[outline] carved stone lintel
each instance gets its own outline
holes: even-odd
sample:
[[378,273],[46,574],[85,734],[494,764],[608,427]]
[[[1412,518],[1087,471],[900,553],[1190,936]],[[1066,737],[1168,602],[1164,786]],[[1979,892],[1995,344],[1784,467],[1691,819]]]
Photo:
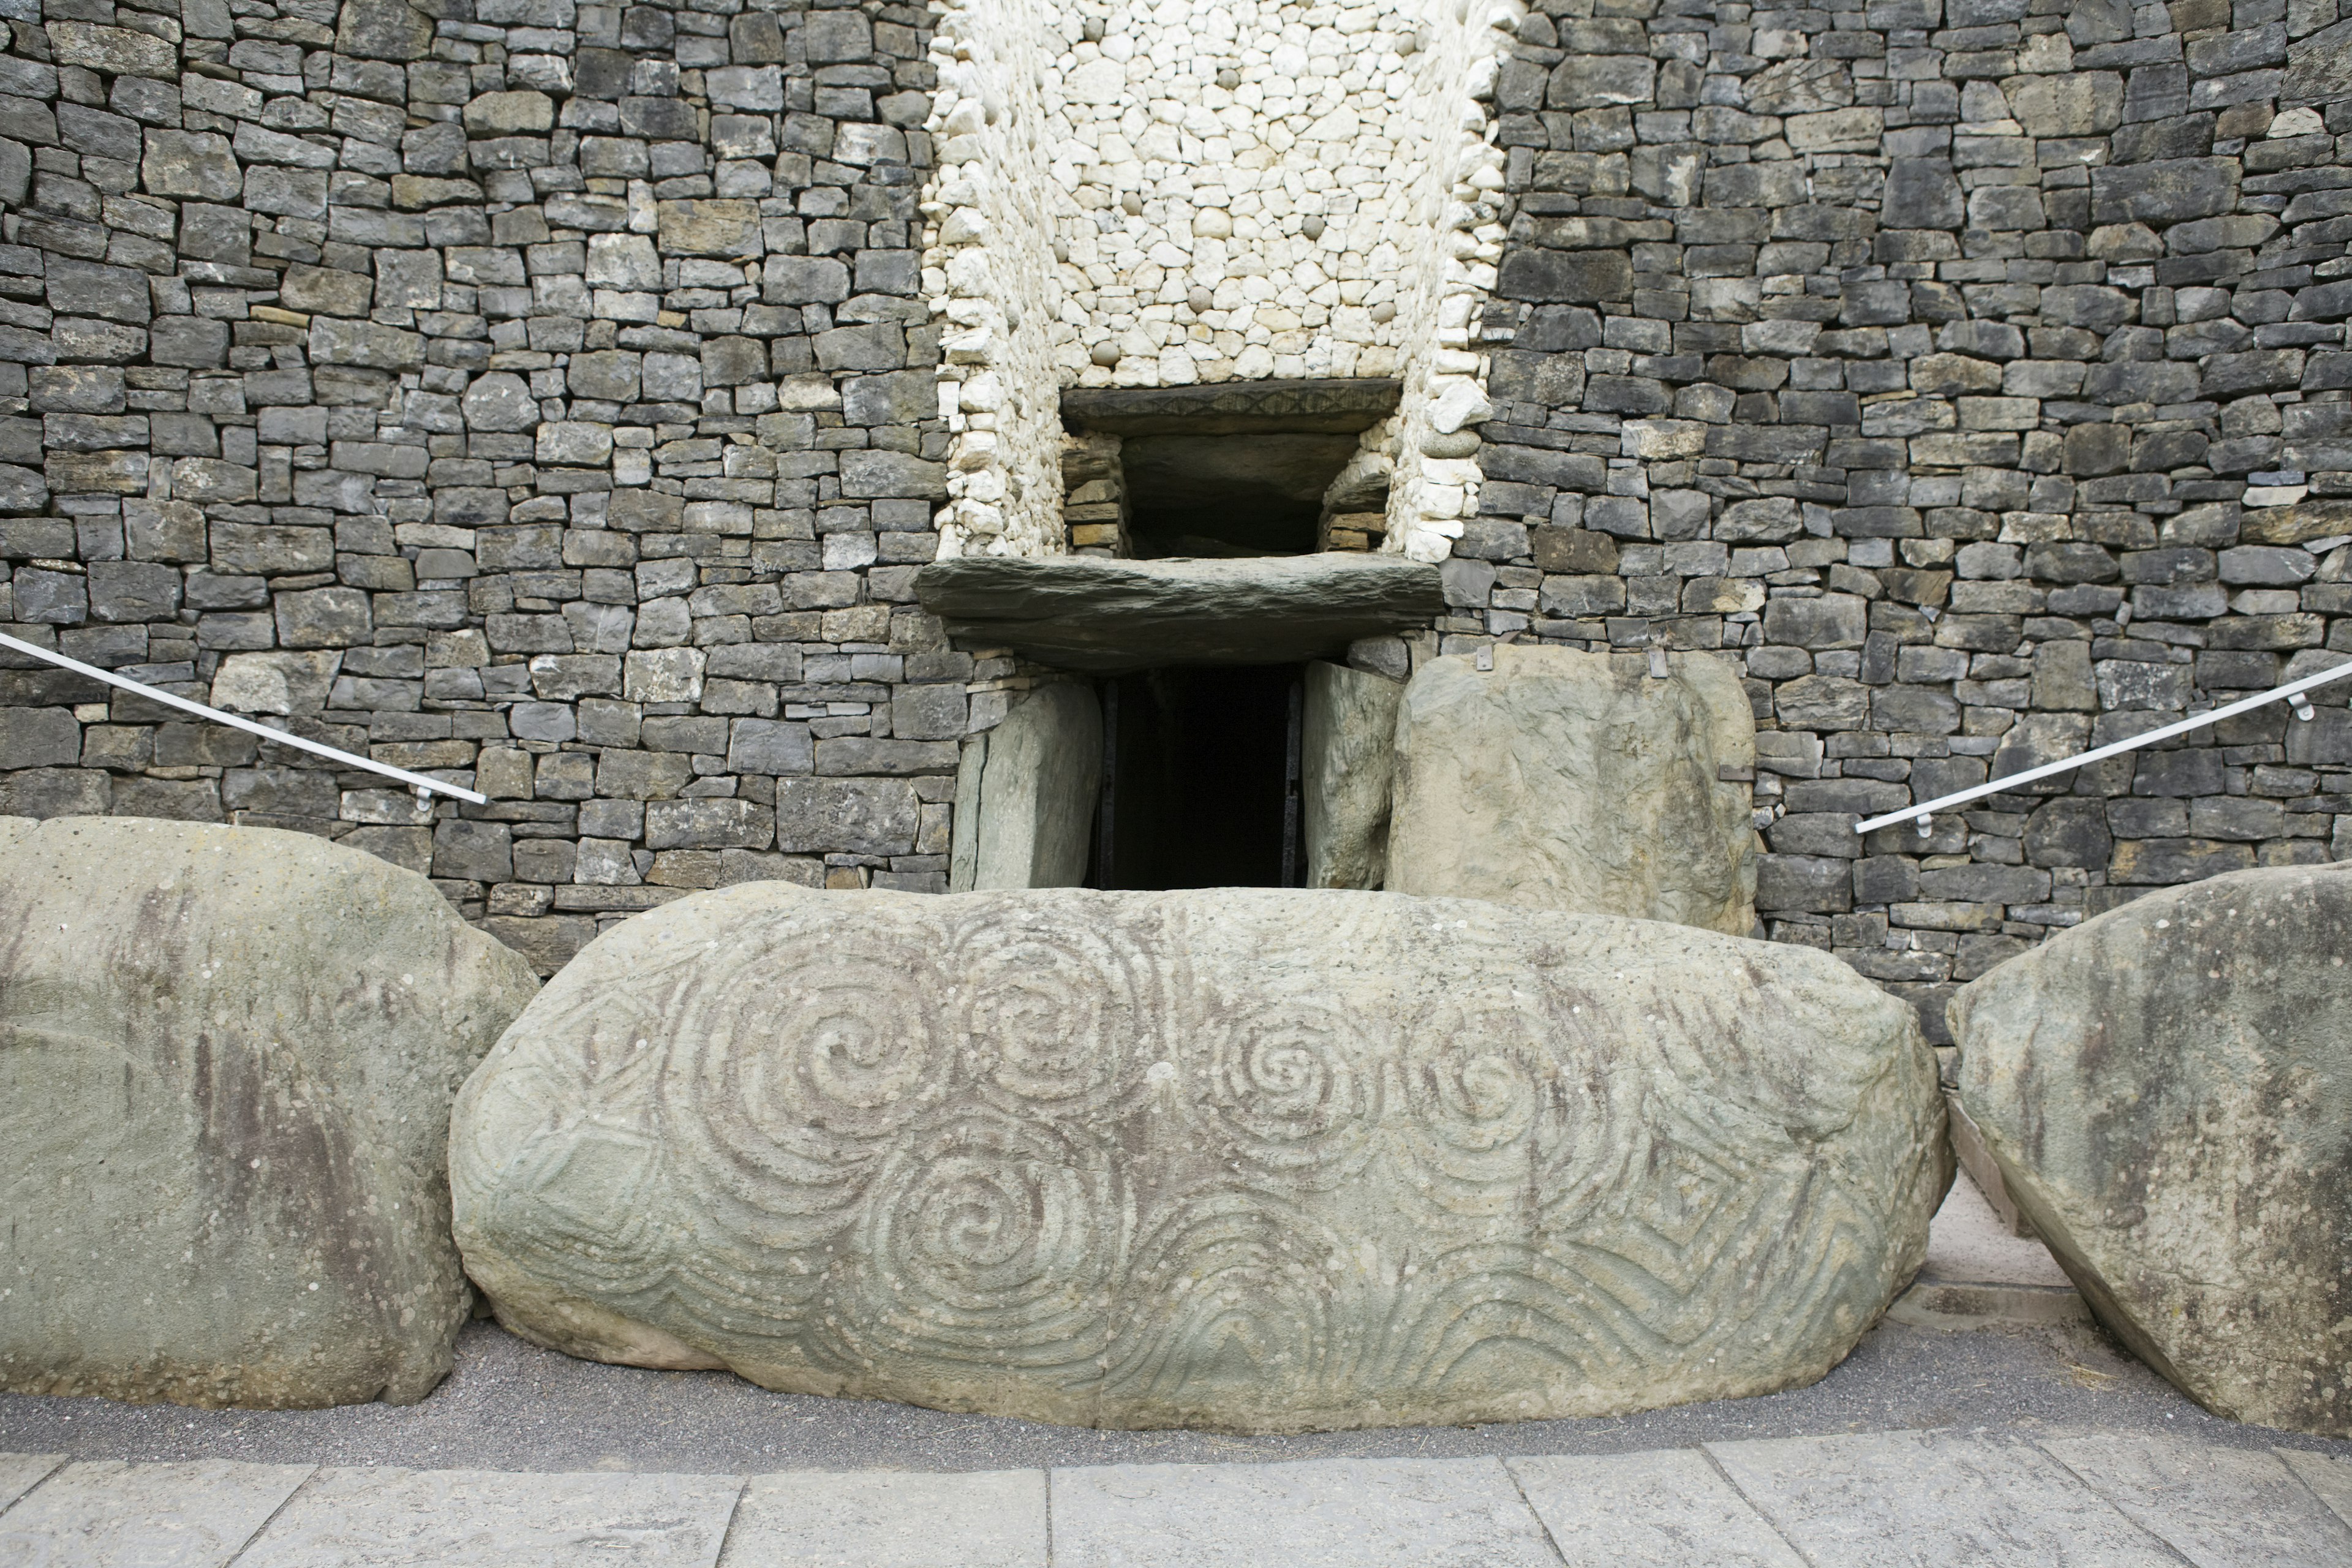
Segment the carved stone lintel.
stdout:
[[1288,432],[1345,433],[1367,429],[1397,409],[1402,383],[1391,378],[1361,378],[1343,380],[1270,380],[1158,388],[1067,388],[1062,394],[1063,423],[1071,430],[1122,435],[1213,435]]

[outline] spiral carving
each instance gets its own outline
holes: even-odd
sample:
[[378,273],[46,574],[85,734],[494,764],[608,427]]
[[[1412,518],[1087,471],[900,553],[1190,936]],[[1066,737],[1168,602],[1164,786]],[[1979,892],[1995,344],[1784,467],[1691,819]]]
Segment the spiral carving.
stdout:
[[1906,1010],[1827,958],[1693,931],[1465,903],[1339,892],[824,897],[749,887],[684,901],[618,930],[541,994],[470,1087],[451,1146],[463,1237],[510,1321],[563,1345],[571,1319],[533,1303],[585,1300],[772,1385],[1097,1425],[1287,1429],[1614,1411],[1811,1377],[1840,1358],[1915,1263],[1933,1189],[1934,1068]]
[[1057,920],[972,921],[954,948],[950,967],[961,978],[951,993],[958,1025],[979,1077],[1006,1106],[1047,1105],[1072,1112],[1098,1113],[1129,1087],[1130,1063],[1139,1051],[1153,1061],[1168,1004],[1165,980],[1148,946],[1151,934]]
[[1218,1005],[1199,1025],[1185,1048],[1199,1088],[1198,1114],[1234,1160],[1286,1182],[1324,1189],[1349,1179],[1372,1153],[1381,1100],[1381,1067],[1391,1031],[1383,1021],[1335,997],[1301,988]]
[[1014,1370],[1058,1383],[1089,1380],[1108,1332],[1101,1300],[1122,1266],[1118,1182],[1105,1147],[1051,1126],[977,1110],[955,1117],[890,1152],[872,1182],[858,1226],[826,1289],[829,1353],[843,1364],[866,1367],[922,1360],[953,1373]]

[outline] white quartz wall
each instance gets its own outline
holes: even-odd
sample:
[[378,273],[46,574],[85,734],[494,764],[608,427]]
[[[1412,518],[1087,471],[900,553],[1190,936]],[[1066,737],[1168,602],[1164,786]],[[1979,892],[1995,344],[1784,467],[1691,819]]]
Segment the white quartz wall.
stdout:
[[1059,442],[1054,405],[1061,385],[1156,386],[1267,378],[1402,376],[1408,386],[1402,416],[1372,437],[1396,459],[1389,546],[1436,560],[1475,502],[1475,431],[1485,365],[1472,341],[1503,237],[1502,161],[1485,100],[1524,6],[1518,0],[1371,0],[1309,6],[1270,0],[1164,0],[1135,5],[1094,0],[935,0],[942,85],[931,126],[942,148],[926,280],[950,324],[942,403],[958,431],[945,550],[1037,554],[1062,549],[1057,489],[1045,480]]
[[1061,294],[1049,237],[1057,196],[1045,163],[1052,132],[1040,91],[1051,58],[1043,8],[1035,0],[933,0],[939,23],[930,49],[940,76],[929,122],[940,165],[922,208],[927,220],[924,287],[944,321],[940,399],[951,432],[948,505],[940,514],[941,554],[1056,555],[1066,548],[1061,513],[1059,376],[1049,352]]

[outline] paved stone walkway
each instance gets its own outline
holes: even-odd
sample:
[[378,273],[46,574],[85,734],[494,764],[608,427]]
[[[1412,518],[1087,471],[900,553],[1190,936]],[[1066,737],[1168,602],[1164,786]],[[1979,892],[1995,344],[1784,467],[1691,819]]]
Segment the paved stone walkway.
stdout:
[[756,1476],[422,1470],[203,1461],[143,1465],[0,1454],[0,1564],[113,1568],[1200,1568],[1213,1564],[1277,1564],[1291,1568],[1891,1568],[2342,1567],[2352,1563],[2352,1461],[2305,1452],[2214,1447],[2174,1438],[2111,1434],[2031,1440],[2013,1435],[1899,1432],[1741,1442],[1618,1456],[1113,1466],[964,1473],[809,1471]]

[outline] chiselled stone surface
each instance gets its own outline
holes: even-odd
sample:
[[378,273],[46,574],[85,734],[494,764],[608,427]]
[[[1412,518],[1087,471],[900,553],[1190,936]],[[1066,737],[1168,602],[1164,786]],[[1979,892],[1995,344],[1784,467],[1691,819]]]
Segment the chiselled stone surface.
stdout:
[[1706,655],[1674,655],[1662,679],[1643,657],[1508,647],[1493,649],[1490,671],[1470,658],[1448,657],[1423,668],[1406,686],[1396,731],[1395,810],[1389,842],[1388,887],[1399,892],[1479,897],[1538,907],[1664,920],[1746,936],[1752,926],[1758,851],[1744,778],[1754,763],[1755,733],[1746,698],[1727,666]]
[[942,617],[950,636],[967,648],[1011,647],[1059,668],[1108,674],[1164,665],[1255,665],[1287,662],[1338,651],[1355,639],[1419,624],[1443,603],[1436,569],[1391,556],[1324,555],[1234,560],[1118,561],[1085,558],[1035,561],[1007,557],[968,557],[931,563],[917,578],[923,607]]
[[571,1568],[588,1562],[617,1568],[713,1568],[743,1486],[737,1477],[687,1474],[524,1474],[478,1470],[429,1471],[371,1465],[320,1470],[237,1560],[242,1568],[373,1568],[392,1564],[432,1563],[452,1568]]
[[461,1079],[536,989],[521,958],[463,924],[421,877],[305,834],[66,816],[14,832],[0,819],[0,1205],[12,1218],[0,1244],[0,1387],[211,1405],[302,1406],[424,1397],[446,1373],[468,1298],[446,1224],[446,1110]]
[[2139,1529],[2046,1453],[2015,1436],[1931,1432],[1890,1432],[1846,1436],[1709,1443],[1706,1449],[1743,1496],[1811,1563],[1868,1565],[1955,1563],[1985,1565],[2031,1563],[2065,1568],[2163,1568],[2180,1560],[2155,1537]]
[[100,1568],[226,1568],[313,1472],[309,1464],[270,1465],[202,1459],[184,1462],[133,1465],[108,1459],[68,1464],[0,1515],[0,1561]]
[[1401,680],[1318,660],[1307,667],[1301,740],[1302,836],[1307,859],[1307,887],[1377,889],[1385,881],[1397,713],[1405,687]]
[[1373,426],[1397,407],[1402,387],[1393,379],[1322,381],[1256,380],[1202,385],[1139,388],[1072,387],[1061,393],[1063,421],[1074,428],[1126,436],[1255,434],[1280,431],[1353,432]]
[[729,1367],[765,1385],[1096,1426],[1303,1429],[1604,1414],[1805,1384],[1838,1362],[1916,1268],[1948,1173],[1933,1062],[1907,1010],[1824,955],[1685,929],[1453,900],[1329,891],[968,894],[940,900],[743,886],[685,900],[611,931],[555,979],[467,1084],[452,1122],[457,1229],[469,1271],[516,1332],[572,1353],[639,1364]]
[[1949,1011],[1961,1058],[1960,1099],[2000,1166],[2005,1185],[2104,1322],[2142,1357],[2209,1409],[2242,1421],[2339,1436],[2352,1434],[2352,1395],[2342,1372],[2352,1356],[2352,1260],[2327,1238],[2352,1224],[2352,1000],[2343,955],[2352,937],[2352,875],[2326,868],[2244,871],[2142,898],[2011,962],[1963,990]]

